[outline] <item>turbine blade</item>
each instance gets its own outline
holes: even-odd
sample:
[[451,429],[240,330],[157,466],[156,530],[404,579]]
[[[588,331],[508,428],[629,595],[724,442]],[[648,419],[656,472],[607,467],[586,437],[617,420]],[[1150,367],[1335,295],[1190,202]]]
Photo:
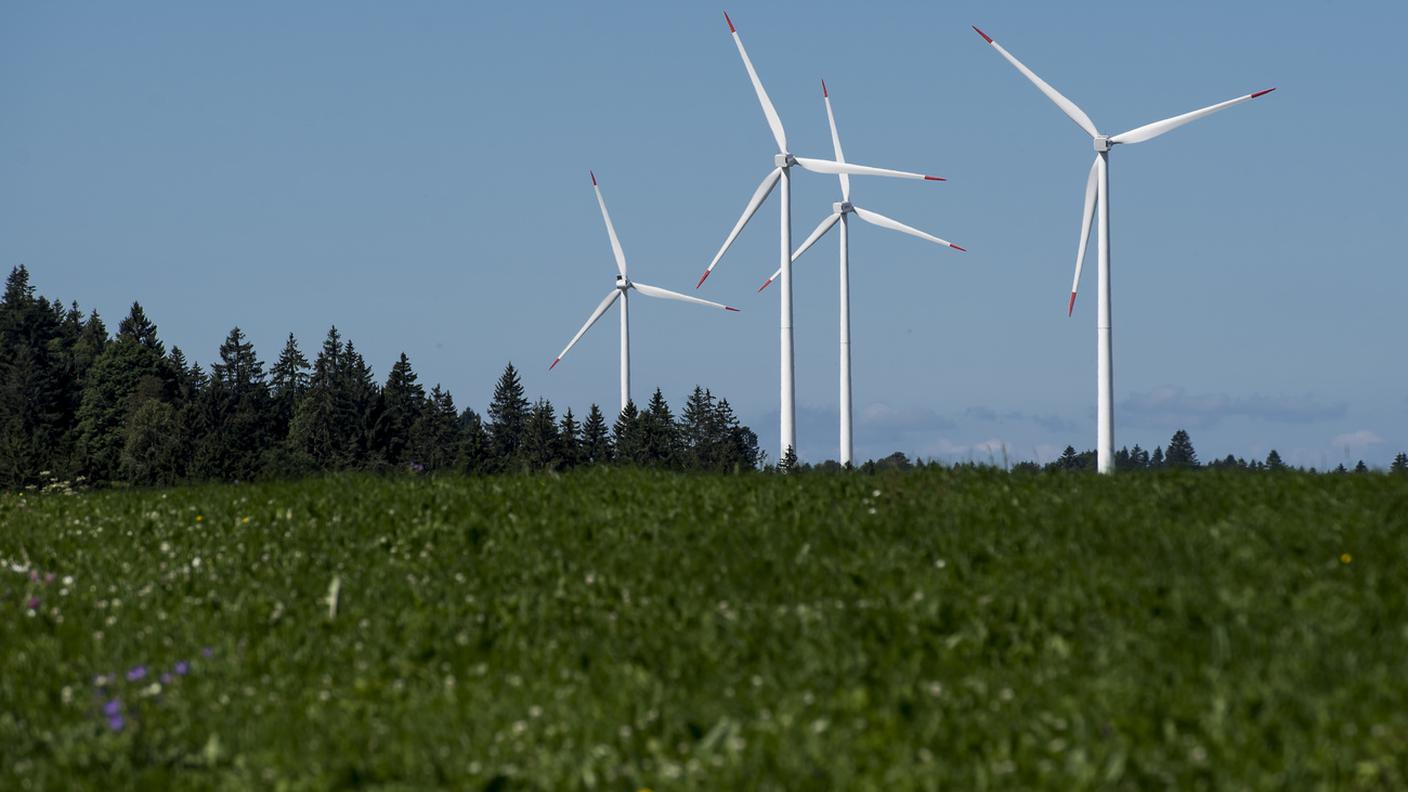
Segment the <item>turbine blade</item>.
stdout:
[[857,215],[863,220],[874,225],[908,234],[934,243],[942,245],[964,252],[965,249],[948,241],[911,227],[892,219],[869,210],[858,207],[853,207]]
[[780,153],[787,153],[787,148],[785,133],[780,119],[758,76],[742,42],[731,20],[725,11],[725,16],[733,39],[740,54]]
[[[792,254],[791,258],[794,262],[808,249],[821,239],[840,218],[840,213],[833,213],[824,219]],[[780,267],[758,290],[760,292],[781,275]]]
[[695,288],[699,288],[712,271],[718,262],[731,246],[743,228],[766,199],[781,177],[781,168],[775,168],[764,179],[750,199],[743,213],[700,279]]
[[836,161],[810,158],[796,157],[796,163],[805,169],[813,172],[827,174],[841,174],[866,175],[932,181],[946,181],[945,178],[916,173],[868,166]]
[[1080,280],[1084,258],[1087,251],[1092,221],[1096,204],[1099,160],[1098,155],[1091,167],[1087,182],[1083,206],[1082,221],[1074,274],[1070,298],[1068,305],[1068,317],[1073,314],[1073,308]]
[[615,229],[605,204],[603,196],[593,172],[591,172],[592,181],[597,200],[609,237],[612,250],[619,272],[624,278],[627,274],[627,266],[625,257]]
[[1114,136],[1110,139],[1110,143],[1138,143],[1152,139],[1183,125],[1221,110],[1265,95],[1276,89],[1272,88],[1242,96],[1187,113],[1142,126]]
[[[826,84],[823,79],[822,84],[824,101],[832,138],[835,161],[839,163],[846,163],[842,148]],[[850,201],[850,182],[848,173],[840,173],[839,178],[842,190],[843,201]]]
[[1048,84],[980,29],[974,26],[974,30],[1001,55],[1032,83],[1070,118],[1093,138],[1100,134],[1094,124],[1085,112],[1074,103]]
[[683,294],[638,282],[632,282],[631,286],[647,296],[658,298],[676,300],[691,303],[737,312],[739,309],[719,303]]
[[556,365],[591,327],[595,324],[622,292],[614,287],[609,294],[603,299],[587,320],[549,367],[549,371]]

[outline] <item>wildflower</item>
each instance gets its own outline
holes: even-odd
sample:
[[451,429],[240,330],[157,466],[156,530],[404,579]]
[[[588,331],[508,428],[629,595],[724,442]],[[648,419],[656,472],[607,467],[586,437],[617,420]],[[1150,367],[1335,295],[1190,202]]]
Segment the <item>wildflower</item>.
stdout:
[[105,715],[110,718],[116,717],[120,717],[122,712],[122,704],[120,699],[115,698],[105,702],[103,709]]
[[129,682],[133,682],[145,678],[147,671],[146,666],[138,665],[127,672],[126,677]]
[[879,489],[874,489],[872,492],[872,497],[876,498],[880,497],[882,493]]
[[118,732],[122,731],[125,726],[125,718],[120,714],[108,716],[107,722],[111,731]]
[[169,685],[175,680],[171,672],[163,672],[160,677],[161,683],[165,685]]
[[195,520],[198,523],[203,522],[203,515],[196,515]]
[[182,676],[187,675],[190,669],[189,662],[182,660],[176,663],[173,669],[176,674]]
[[31,597],[27,602],[27,608],[31,611],[37,611],[42,603],[39,597]]
[[249,516],[245,516],[241,519],[242,524],[247,524],[251,521]]
[[1339,559],[1341,563],[1346,565],[1350,564],[1353,560],[1351,554],[1346,552],[1340,555]]
[[51,584],[55,579],[54,573],[50,572],[45,574],[44,579],[45,586]]
[[207,646],[201,649],[202,656],[206,658],[210,658],[214,656],[214,650],[211,646]]

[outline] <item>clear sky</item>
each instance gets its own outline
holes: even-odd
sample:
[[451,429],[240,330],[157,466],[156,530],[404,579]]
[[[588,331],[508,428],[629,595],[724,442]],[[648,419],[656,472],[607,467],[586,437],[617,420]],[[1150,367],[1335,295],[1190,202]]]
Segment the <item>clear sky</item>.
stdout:
[[[848,159],[948,176],[944,184],[855,178],[855,202],[966,246],[967,255],[853,222],[851,253],[857,456],[899,451],[950,458],[1050,458],[1066,445],[1095,446],[1094,259],[1072,319],[1065,314],[1091,143],[972,31],[976,23],[1087,111],[1108,134],[1269,86],[1278,92],[1112,155],[1116,445],[1156,445],[1186,427],[1201,455],[1263,455],[1274,446],[1296,463],[1323,466],[1360,458],[1381,466],[1408,444],[1408,272],[1402,247],[1408,160],[1405,150],[1408,4],[1327,2],[1114,4],[923,2],[864,5],[828,2],[728,6],[799,155],[830,156],[819,78],[827,79]],[[618,400],[615,316],[597,326],[550,375],[546,367],[613,282],[615,270],[586,171],[596,169],[636,280],[688,292],[770,165],[774,146],[717,6],[673,3],[8,3],[0,7],[0,265],[27,264],[41,293],[99,309],[111,327],[140,298],[168,343],[207,363],[232,325],[244,327],[267,362],[292,330],[311,354],[332,322],[357,343],[381,377],[404,349],[427,385],[439,382],[481,412],[506,360],[521,366],[528,392],[580,410]],[[739,315],[641,298],[632,301],[635,397],[642,402],[657,384],[677,406],[696,382],[730,399],[777,457],[777,292],[753,293],[777,265],[776,206],[769,202],[698,294],[742,307]],[[799,451],[813,462],[837,456],[837,244],[829,237],[796,265]],[[834,176],[794,175],[794,237],[800,240],[839,197]]]

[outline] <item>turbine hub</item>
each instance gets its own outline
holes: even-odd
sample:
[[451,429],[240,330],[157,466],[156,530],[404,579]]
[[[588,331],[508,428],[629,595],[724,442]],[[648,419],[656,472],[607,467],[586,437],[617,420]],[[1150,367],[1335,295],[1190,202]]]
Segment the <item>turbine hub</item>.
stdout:
[[780,153],[775,155],[774,162],[776,167],[783,168],[787,168],[797,164],[796,159],[791,153]]
[[1112,146],[1109,136],[1100,135],[1094,138],[1094,148],[1096,152],[1108,152]]
[[833,203],[833,211],[838,214],[843,214],[854,212],[854,207],[852,203],[848,201],[842,201],[844,202]]
[[631,282],[626,278],[618,274],[616,277],[616,288],[624,292],[631,287]]

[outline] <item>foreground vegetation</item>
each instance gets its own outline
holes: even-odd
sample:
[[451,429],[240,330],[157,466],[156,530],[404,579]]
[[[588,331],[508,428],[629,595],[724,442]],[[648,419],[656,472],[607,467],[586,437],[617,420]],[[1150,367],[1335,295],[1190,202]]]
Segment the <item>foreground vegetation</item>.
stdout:
[[338,477],[294,483],[0,497],[0,789],[216,788],[729,789],[756,788],[1402,788],[1408,785],[1408,580],[1408,483],[1398,477],[1172,472],[1113,478],[934,468],[904,473],[711,476],[601,469],[529,477]]

